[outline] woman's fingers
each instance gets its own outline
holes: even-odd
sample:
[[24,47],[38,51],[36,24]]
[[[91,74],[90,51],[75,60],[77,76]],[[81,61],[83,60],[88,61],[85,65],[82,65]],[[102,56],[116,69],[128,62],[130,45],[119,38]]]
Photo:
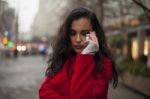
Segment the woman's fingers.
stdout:
[[99,47],[98,40],[96,36],[96,33],[95,32],[91,32],[89,35],[89,39],[94,43],[98,46],[96,47]]
[[86,35],[86,39],[84,43],[85,45],[85,50],[84,48],[83,53],[86,53],[91,52],[91,53],[99,51],[99,46],[97,38],[95,33],[93,32],[94,33],[90,32],[91,33]]
[[92,32],[89,33],[91,34],[87,34],[86,37],[85,43],[88,44],[90,42],[92,42],[96,44],[97,46],[98,47],[99,47],[98,40],[96,36],[96,34],[93,30]]
[[98,39],[95,32],[94,31],[96,43],[99,49],[99,44]]
[[94,32],[91,32],[90,35],[90,39],[95,42],[96,42],[97,37],[96,36]]
[[88,35],[86,35],[86,40],[84,41],[84,45],[87,46],[90,40]]
[[93,33],[93,37],[94,37],[96,42],[98,43],[98,40],[95,32],[91,32]]

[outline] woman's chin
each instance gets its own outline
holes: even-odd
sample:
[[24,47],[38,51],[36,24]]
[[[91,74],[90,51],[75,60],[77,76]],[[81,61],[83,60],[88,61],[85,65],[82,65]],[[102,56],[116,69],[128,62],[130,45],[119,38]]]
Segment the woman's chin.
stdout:
[[77,53],[81,53],[82,51],[82,49],[75,49],[73,50]]

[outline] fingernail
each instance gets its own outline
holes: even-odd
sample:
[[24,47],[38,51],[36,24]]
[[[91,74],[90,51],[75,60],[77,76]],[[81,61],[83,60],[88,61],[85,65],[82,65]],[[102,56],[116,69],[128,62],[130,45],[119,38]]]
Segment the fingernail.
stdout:
[[86,39],[87,40],[90,38],[87,36]]

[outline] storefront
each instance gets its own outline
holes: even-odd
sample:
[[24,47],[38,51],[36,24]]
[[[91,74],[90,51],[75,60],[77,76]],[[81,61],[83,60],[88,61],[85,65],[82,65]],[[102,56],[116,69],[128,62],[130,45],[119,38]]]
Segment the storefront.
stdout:
[[130,36],[131,34],[131,55],[133,59],[137,59],[140,55],[143,55],[148,56],[148,55],[150,52],[149,53],[150,45],[150,25],[149,27],[145,27],[138,29],[136,29],[138,30],[134,32],[129,34]]

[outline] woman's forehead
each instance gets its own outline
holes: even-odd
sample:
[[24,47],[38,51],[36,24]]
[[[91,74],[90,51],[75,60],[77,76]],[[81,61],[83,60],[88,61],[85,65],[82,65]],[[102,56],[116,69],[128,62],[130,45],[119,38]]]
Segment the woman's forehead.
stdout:
[[81,19],[74,20],[71,25],[71,29],[74,30],[79,30],[81,29],[84,30],[82,29],[87,30],[91,30],[92,28],[90,20],[87,18],[79,18]]

